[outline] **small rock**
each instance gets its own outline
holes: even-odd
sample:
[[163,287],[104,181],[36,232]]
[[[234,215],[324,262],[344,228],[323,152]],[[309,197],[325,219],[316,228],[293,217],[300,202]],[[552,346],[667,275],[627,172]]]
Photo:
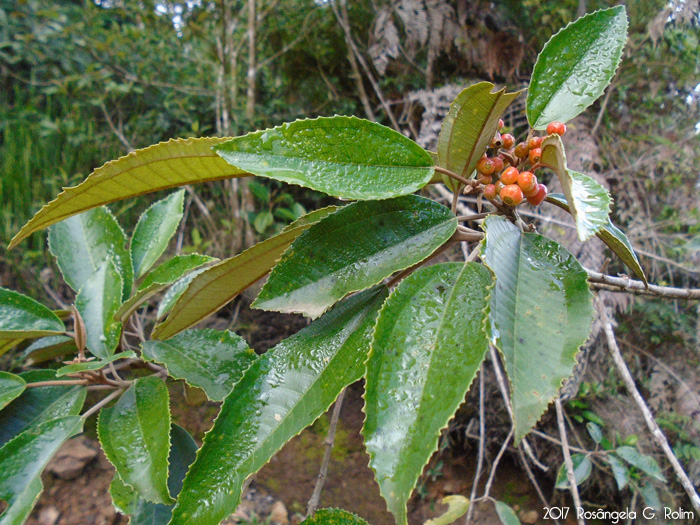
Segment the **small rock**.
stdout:
[[66,442],[46,467],[47,471],[62,479],[69,480],[77,478],[88,464],[97,456],[97,451],[86,445],[86,438],[82,437],[77,437]]
[[276,501],[271,507],[270,516],[270,521],[279,525],[289,525],[288,512],[284,504],[280,501]]
[[40,525],[55,525],[59,518],[60,514],[59,510],[53,506],[49,506],[44,508],[39,512],[38,521]]
[[527,525],[534,525],[537,521],[539,517],[538,511],[533,510],[529,510],[531,511],[526,511],[522,513],[521,517],[521,521]]

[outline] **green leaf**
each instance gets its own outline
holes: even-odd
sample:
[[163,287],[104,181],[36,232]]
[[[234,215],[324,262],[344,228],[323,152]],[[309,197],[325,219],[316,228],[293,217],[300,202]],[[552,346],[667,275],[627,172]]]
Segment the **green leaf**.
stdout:
[[248,174],[230,165],[210,150],[213,145],[230,140],[230,138],[191,138],[172,140],[135,151],[117,160],[109,162],[97,169],[83,182],[76,187],[66,188],[56,199],[45,206],[30,220],[12,240],[8,249],[14,247],[22,240],[35,232],[69,217],[93,208],[128,198],[160,190],[196,183],[244,176]]
[[149,340],[141,344],[144,359],[161,363],[167,367],[169,375],[178,379],[183,379],[190,384],[204,389],[210,400],[221,401],[229,394],[234,384],[238,382],[257,357],[254,351],[249,348],[245,340],[233,332],[205,329],[203,330],[188,330],[166,341]]
[[591,422],[587,422],[586,427],[588,432],[591,437],[596,444],[600,444],[603,438],[602,432],[598,424]]
[[661,482],[667,482],[661,471],[656,460],[652,457],[641,453],[637,448],[629,446],[621,446],[616,449],[616,452],[619,457],[640,470],[649,476]]
[[121,298],[122,280],[110,258],[93,273],[83,285],[76,298],[75,305],[85,324],[87,335],[86,346],[93,355],[105,359],[113,354],[119,342],[121,334],[122,324],[113,318],[121,305]]
[[481,82],[464,89],[452,103],[448,114],[443,122],[437,145],[438,165],[469,179],[477,163],[489,146],[498,128],[498,120],[505,110],[519,93],[506,93],[505,88],[493,94],[494,84],[487,82]]
[[13,523],[20,524],[26,519],[41,490],[40,475],[46,465],[54,454],[65,441],[74,435],[81,432],[83,420],[77,416],[67,416],[44,422],[18,436],[0,448],[0,500],[5,500],[10,506],[0,518],[1,525]]
[[387,200],[352,203],[311,227],[292,244],[272,271],[268,280],[253,304],[255,308],[291,313],[298,312],[312,318],[318,317],[333,304],[350,292],[364,289],[379,282],[396,271],[404,269],[426,258],[451,237],[457,226],[456,218],[449,209],[433,201],[413,195]]
[[197,254],[189,254],[176,256],[165,262],[149,273],[146,276],[134,295],[121,305],[115,315],[115,319],[122,322],[126,321],[141,305],[192,270],[216,259],[209,256]]
[[620,491],[626,487],[629,481],[630,477],[630,473],[628,468],[615,456],[611,454],[607,454],[606,458],[612,470],[617,486]]
[[368,522],[356,515],[345,510],[333,508],[329,508],[327,509],[320,509],[312,516],[305,519],[302,523],[302,525],[369,525]]
[[176,192],[150,206],[140,217],[133,233],[130,246],[135,277],[139,278],[147,272],[165,251],[170,240],[176,232],[183,215],[184,195],[185,189]]
[[[589,477],[592,471],[592,464],[588,456],[581,454],[573,454],[571,458],[573,466],[575,483],[578,487]],[[567,471],[565,463],[562,463],[558,472],[555,488],[562,489],[568,489],[570,486],[567,476]]]
[[178,280],[170,286],[164,295],[158,307],[156,315],[157,319],[160,320],[172,309],[182,295],[187,289],[193,280],[199,275],[205,272],[208,268],[199,268],[192,271]]
[[[645,275],[632,246],[625,234],[611,222],[609,217],[606,225],[596,232],[596,235],[627,265],[637,277],[646,284],[647,280]],[[561,194],[549,194],[545,200],[570,213],[570,209],[565,195]]]
[[77,352],[75,341],[71,336],[48,336],[36,340],[23,351],[22,356],[24,360],[25,366],[30,366],[47,361],[56,357],[63,356]]
[[491,273],[481,264],[443,263],[420,269],[401,282],[382,308],[374,332],[370,357],[367,364],[365,395],[366,418],[363,430],[371,467],[387,505],[399,525],[407,523],[406,504],[424,467],[437,447],[440,433],[461,403],[488,350],[488,340],[483,330],[484,311],[487,307],[488,290],[492,283]]
[[130,253],[126,247],[126,236],[112,214],[105,206],[67,219],[51,227],[49,231],[49,248],[57,263],[66,282],[74,291],[79,292],[83,286],[106,260],[112,259],[115,268],[122,279],[122,289],[120,289],[120,298],[125,300],[129,297],[133,283],[133,270]]
[[[0,287],[0,344],[8,350],[18,343],[25,339],[55,334],[64,333],[66,329],[62,321],[48,308],[31,298],[17,292]],[[5,353],[0,349],[0,355]],[[17,343],[11,344],[14,340]]]
[[288,226],[279,234],[259,243],[238,255],[211,266],[195,277],[176,302],[167,320],[156,326],[151,338],[166,339],[185,329],[189,328],[220,309],[248,287],[266,275],[272,268],[295,239],[312,225],[336,211],[337,207],[331,206],[307,214]]
[[503,525],[521,525],[521,523],[517,516],[511,507],[505,503],[500,501],[495,501],[495,509],[499,519]]
[[156,377],[151,376],[139,379],[125,392],[114,406],[101,409],[98,421],[98,436],[106,456],[114,466],[124,482],[134,488],[144,500],[156,503],[172,504],[174,500],[170,497],[167,485],[170,418],[168,392],[164,382]]
[[448,510],[442,515],[433,519],[426,521],[424,525],[449,525],[464,515],[468,510],[470,502],[466,497],[459,495],[453,495],[442,498],[441,503],[448,505]]
[[134,358],[138,356],[132,351],[124,351],[102,360],[97,360],[71,364],[59,368],[56,372],[56,376],[59,377],[78,372],[98,370],[113,362],[121,359]]
[[541,162],[555,171],[561,183],[567,201],[570,205],[570,211],[575,221],[579,240],[583,242],[609,224],[609,216],[612,199],[604,187],[590,177],[567,168],[565,152],[561,138],[556,134],[543,139],[542,146]]
[[643,498],[646,505],[658,511],[662,510],[662,506],[657,490],[653,485],[649,483],[645,483],[639,487],[639,491]]
[[[130,514],[130,525],[166,525],[171,519],[173,505],[151,503],[140,498],[134,489],[125,484],[116,472],[110,487],[110,491],[115,509],[124,514]],[[168,487],[173,497],[177,497],[181,489],[183,480],[189,467],[194,461],[196,456],[197,446],[191,436],[182,428],[173,423],[170,434],[172,445],[169,456],[170,472],[168,479]]]
[[530,126],[536,129],[544,129],[553,121],[566,122],[580,114],[598,98],[609,84],[618,66],[627,37],[627,17],[623,5],[587,14],[565,27],[550,39],[538,57],[528,90],[527,105],[527,116]]
[[0,371],[0,410],[4,408],[9,403],[20,395],[26,389],[26,381],[19,376],[4,371]]
[[282,445],[325,412],[344,387],[359,379],[363,374],[376,314],[386,296],[385,287],[377,287],[346,299],[324,316],[268,351],[251,366],[226,399],[212,429],[206,435],[197,459],[190,469],[173,513],[172,524],[216,524],[233,512],[240,501],[242,486],[249,475],[259,470]]
[[[8,404],[0,413],[0,447],[24,431],[35,428],[44,422],[67,416],[76,415],[80,412],[86,397],[86,389],[82,386],[40,386],[26,389],[20,396]],[[52,380],[56,379],[55,372],[50,370],[21,373],[20,377],[27,383]]]
[[266,210],[258,213],[253,223],[254,228],[258,233],[263,234],[274,222],[274,217],[271,212]]
[[586,272],[572,255],[556,242],[534,233],[523,233],[503,217],[490,217],[485,220],[486,234],[483,256],[485,263],[496,274],[496,285],[492,291],[490,305],[490,332],[492,342],[502,353],[511,385],[511,396],[515,419],[515,439],[517,443],[529,432],[555,397],[564,380],[572,374],[578,350],[588,337],[594,314]]
[[364,200],[381,199],[410,194],[425,186],[433,176],[434,170],[431,156],[413,141],[399,133],[382,125],[353,117],[335,116],[336,117],[300,120],[262,131],[253,132],[216,146],[212,148],[230,164],[254,174],[317,190],[339,198]]

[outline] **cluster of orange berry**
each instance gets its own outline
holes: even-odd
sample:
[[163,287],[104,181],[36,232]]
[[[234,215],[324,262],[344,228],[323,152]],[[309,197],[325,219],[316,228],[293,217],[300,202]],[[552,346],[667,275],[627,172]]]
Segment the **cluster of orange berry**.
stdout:
[[[477,164],[478,180],[483,186],[483,194],[488,200],[493,201],[498,197],[504,204],[514,207],[520,204],[525,197],[532,206],[537,206],[546,198],[548,191],[546,186],[538,182],[536,176],[533,172],[538,168],[541,156],[541,145],[543,137],[533,136],[526,142],[521,142],[514,147],[514,137],[510,134],[501,134],[500,130],[504,127],[504,122],[499,120],[498,129],[490,145],[490,149],[494,152],[491,158],[485,153]],[[566,125],[560,122],[551,122],[546,129],[547,135],[556,134],[562,136],[566,131]],[[529,165],[531,171],[523,170]]]

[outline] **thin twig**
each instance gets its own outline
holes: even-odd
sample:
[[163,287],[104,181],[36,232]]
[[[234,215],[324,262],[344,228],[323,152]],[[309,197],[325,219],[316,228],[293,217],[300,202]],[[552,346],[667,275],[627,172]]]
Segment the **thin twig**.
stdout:
[[618,370],[630,394],[642,413],[646,423],[656,443],[660,446],[671,465],[682,486],[686,491],[696,512],[700,513],[700,499],[691,481],[673,452],[666,437],[657,424],[652,413],[638,390],[631,374],[622,356],[616,341],[612,325],[608,316],[604,302],[599,296],[597,299],[598,313],[602,321],[608,347]]
[[335,435],[344,398],[347,389],[343,389],[336,400],[329,427],[328,433],[324,443],[326,448],[314,490],[307,506],[307,518],[314,514],[319,503],[322,490],[326,479],[332,450],[334,443]]
[[700,300],[700,289],[691,289],[685,288],[667,287],[650,284],[647,286],[641,281],[635,280],[625,277],[616,277],[600,273],[589,269],[585,269],[588,275],[588,281],[594,287],[600,287],[611,291],[626,292],[648,295],[653,295],[666,298],[675,298],[691,300]]
[[577,520],[578,525],[585,525],[583,519],[578,516],[578,510],[582,507],[575,477],[574,468],[569,447],[561,402],[561,400],[558,396],[555,400],[555,405],[557,420],[561,441],[561,446],[564,457],[564,461],[566,469],[567,478],[570,486],[569,488],[573,499],[576,512]]
[[48,386],[65,386],[86,385],[90,384],[90,381],[80,379],[82,380],[57,380],[43,381],[31,383],[27,383],[24,388],[34,388]]
[[492,465],[490,474],[485,487],[484,493],[482,497],[484,499],[488,498],[494,481],[498,465],[502,457],[507,449],[511,439],[514,433],[514,426],[511,426],[511,429],[503,443]]
[[485,416],[484,399],[485,395],[484,388],[484,368],[483,363],[479,375],[479,433],[478,456],[477,465],[470,496],[470,503],[465,520],[465,525],[469,525],[471,521],[474,509],[473,503],[476,498],[476,494],[483,467],[485,447]]
[[[458,174],[455,173],[447,169],[438,166],[434,166],[434,170],[439,173],[446,175],[451,178],[460,182],[466,186],[472,186],[478,182],[473,179],[467,179]],[[459,198],[459,192],[455,192],[457,195]]]
[[87,419],[91,415],[100,409],[114,399],[121,395],[124,391],[124,389],[118,389],[113,392],[92,407],[81,416],[83,419]]
[[[523,451],[523,447],[518,447],[518,453],[525,468],[527,474],[538,495],[538,496],[545,507],[550,507],[550,503],[544,495],[540,486],[534,474],[530,468],[526,457]],[[557,518],[553,518],[556,525],[562,525]],[[526,442],[524,440],[521,444]]]

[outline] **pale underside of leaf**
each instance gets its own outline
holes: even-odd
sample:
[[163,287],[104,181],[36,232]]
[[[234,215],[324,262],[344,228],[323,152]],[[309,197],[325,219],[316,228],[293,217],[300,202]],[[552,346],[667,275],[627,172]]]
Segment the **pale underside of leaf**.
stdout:
[[65,327],[59,318],[48,308],[29,297],[12,290],[0,288],[0,355],[18,344],[25,339],[65,333]]
[[212,151],[211,147],[231,139],[229,138],[192,138],[188,139],[174,139],[132,152],[117,160],[111,161],[96,170],[83,182],[77,186],[65,189],[56,199],[45,206],[29,221],[11,241],[9,248],[13,247],[32,233],[71,216],[102,205],[160,190],[196,183],[250,175],[227,163]]

